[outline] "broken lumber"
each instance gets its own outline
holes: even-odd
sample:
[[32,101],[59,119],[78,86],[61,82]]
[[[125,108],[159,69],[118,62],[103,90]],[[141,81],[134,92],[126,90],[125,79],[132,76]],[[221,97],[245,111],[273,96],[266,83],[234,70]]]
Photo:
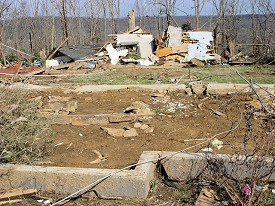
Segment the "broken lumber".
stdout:
[[51,59],[53,56],[62,46],[64,44],[69,40],[69,37],[67,37],[54,51],[45,59],[47,60]]
[[55,66],[51,67],[52,69],[57,70],[65,69],[74,70],[78,69],[86,64],[86,62],[71,62],[73,63],[62,64],[64,65]]
[[95,160],[90,162],[90,164],[97,164],[103,161],[106,161],[108,157],[104,157],[99,151],[95,150],[93,150],[93,153],[97,155],[99,157]]
[[24,76],[28,77],[39,74],[43,73],[45,70],[46,69],[37,69],[39,70],[35,70],[24,75]]
[[164,57],[169,55],[173,53],[172,48],[168,47],[160,49],[155,52],[157,57]]
[[226,115],[216,110],[212,109],[211,110],[215,115],[219,116],[223,116]]
[[4,194],[0,194],[0,201],[4,201],[13,200],[20,198],[25,198],[30,197],[34,195],[36,195],[37,191],[36,189],[28,189],[18,188],[20,189],[16,189],[3,193]]
[[172,48],[172,52],[175,53],[188,53],[188,48],[189,44],[184,43],[181,45],[177,46],[173,46]]
[[20,203],[24,200],[20,199],[15,199],[17,200],[10,200],[4,201],[0,201],[0,205],[12,205],[16,203]]
[[197,58],[193,58],[190,60],[192,64],[193,65],[200,67],[203,67],[204,65],[204,63],[198,59]]

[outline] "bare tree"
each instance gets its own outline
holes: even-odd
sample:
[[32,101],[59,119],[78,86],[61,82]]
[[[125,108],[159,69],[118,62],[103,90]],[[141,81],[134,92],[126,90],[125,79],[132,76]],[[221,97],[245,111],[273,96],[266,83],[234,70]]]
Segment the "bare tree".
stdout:
[[240,16],[243,9],[243,0],[228,0],[227,13],[227,22],[225,26],[226,28],[226,33],[227,45],[228,45],[230,49],[231,55],[234,55],[235,51],[236,40],[238,36],[238,34],[240,23]]
[[[69,36],[68,19],[68,6],[69,0],[51,0],[52,3],[57,10],[60,16],[62,30],[63,36],[63,40],[67,39]],[[67,44],[68,46],[68,42],[67,40]]]
[[6,58],[2,48],[2,39],[4,31],[5,21],[6,16],[9,11],[9,9],[11,6],[15,1],[13,0],[14,1],[8,0],[2,0],[0,3],[0,22],[1,20],[0,25],[0,54],[3,60],[4,65],[6,65]]
[[194,2],[195,15],[196,23],[196,30],[199,30],[200,28],[200,15],[204,6],[205,0],[193,0]]
[[274,25],[275,18],[274,11],[275,13],[275,8],[274,1],[270,0],[249,0],[251,11],[250,10],[251,15],[251,25],[252,37],[253,51],[254,55],[260,57],[259,61],[263,61],[267,57],[271,57],[271,61],[272,59],[272,50],[274,53],[274,49],[271,48],[272,44],[274,44],[275,33],[273,25]]
[[225,15],[227,3],[228,0],[212,0],[212,3],[215,9],[217,17],[217,20],[216,25],[214,29],[214,45],[216,48],[216,52],[219,52],[217,47],[218,47],[219,42],[223,48],[226,44],[226,39],[225,22]]
[[153,2],[154,5],[161,5],[160,9],[159,11],[161,15],[164,14],[165,14],[166,18],[166,21],[168,26],[172,24],[173,21],[174,23],[174,24],[178,26],[177,23],[173,17],[175,14],[175,7],[177,0],[158,0]]

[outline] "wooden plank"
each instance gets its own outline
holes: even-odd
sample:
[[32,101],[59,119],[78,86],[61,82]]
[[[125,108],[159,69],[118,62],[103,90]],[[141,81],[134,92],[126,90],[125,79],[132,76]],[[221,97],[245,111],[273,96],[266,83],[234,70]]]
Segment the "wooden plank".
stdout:
[[36,189],[27,189],[25,190],[21,188],[13,190],[12,190],[8,192],[6,192],[2,194],[0,194],[0,201],[12,200],[20,198],[24,198],[29,197],[35,195],[36,195],[37,191]]
[[170,54],[172,55],[168,55],[166,58],[166,60],[174,60],[174,61],[178,60],[178,61],[186,59],[185,58],[185,56],[178,54]]
[[76,70],[80,68],[85,65],[86,65],[86,62],[75,62],[75,65],[72,66],[67,69],[72,70]]
[[138,26],[135,27],[135,28],[124,33],[125,34],[130,34],[134,32],[140,30],[138,29],[142,29]]
[[64,44],[69,40],[69,37],[67,37],[54,51],[45,59],[47,60],[51,59],[54,55],[62,46]]
[[172,48],[168,47],[160,49],[155,52],[157,57],[164,57],[169,55],[173,53],[172,50]]
[[[83,66],[83,62],[73,62],[71,63],[64,64],[62,65],[50,67],[53,69],[56,70],[66,69],[76,67],[79,65]],[[85,61],[84,64],[86,64]]]
[[24,75],[22,76],[26,76],[29,77],[34,75],[43,73],[45,70],[46,69],[37,69],[39,70],[35,70]]
[[172,48],[172,52],[175,53],[183,53],[181,52],[186,53],[188,52],[188,48],[189,44],[185,43],[179,46],[173,46]]
[[15,200],[1,201],[0,200],[0,205],[11,205],[16,203],[20,203],[24,200],[20,199],[15,199]]

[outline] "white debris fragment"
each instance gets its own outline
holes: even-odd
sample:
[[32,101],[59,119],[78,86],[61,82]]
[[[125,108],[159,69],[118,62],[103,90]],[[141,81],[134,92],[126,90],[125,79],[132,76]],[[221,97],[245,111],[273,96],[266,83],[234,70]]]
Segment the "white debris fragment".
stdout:
[[119,61],[119,57],[122,57],[120,56],[124,57],[128,54],[128,50],[126,49],[117,51],[115,48],[113,48],[112,44],[108,44],[106,47],[106,49],[111,60],[111,64],[114,65],[116,65]]
[[202,152],[207,152],[212,153],[213,151],[213,149],[211,148],[205,148],[200,150],[204,151]]
[[18,122],[27,122],[28,121],[27,118],[21,116],[15,120],[10,123],[13,124],[14,124]]
[[45,205],[47,205],[51,203],[51,200],[47,200],[42,203]]
[[213,147],[217,148],[219,151],[223,146],[223,142],[215,138],[212,142]]
[[56,147],[64,144],[64,142],[61,142],[55,145],[53,146]]
[[195,39],[198,40],[198,43],[194,44],[190,44],[188,47],[188,53],[185,58],[184,61],[185,62],[189,62],[190,60],[194,58],[198,59],[202,61],[213,58],[208,54],[207,55],[208,48],[213,40],[212,32],[201,32],[195,31],[197,32],[187,32],[191,39]]

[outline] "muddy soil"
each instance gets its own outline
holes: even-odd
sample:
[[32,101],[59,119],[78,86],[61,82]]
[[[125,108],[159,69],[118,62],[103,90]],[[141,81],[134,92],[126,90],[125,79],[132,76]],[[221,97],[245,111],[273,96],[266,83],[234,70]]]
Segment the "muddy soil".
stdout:
[[[184,90],[169,91],[160,99],[152,98],[152,90],[147,90],[131,88],[122,90],[112,91],[71,94],[66,94],[60,91],[56,91],[37,93],[35,95],[42,95],[44,99],[48,96],[73,96],[72,99],[78,101],[78,108],[74,114],[100,114],[121,113],[135,101],[141,101],[147,104],[157,114],[150,118],[140,119],[139,122],[150,126],[154,128],[153,133],[146,133],[140,129],[136,129],[139,135],[135,137],[112,137],[101,129],[102,125],[77,126],[67,125],[53,125],[54,135],[53,145],[60,145],[48,147],[48,156],[41,161],[47,164],[53,166],[96,168],[120,168],[137,162],[140,156],[143,151],[178,151],[201,142],[195,139],[207,139],[217,134],[231,129],[241,122],[238,128],[233,132],[224,133],[216,137],[223,142],[224,146],[219,150],[213,147],[211,143],[199,146],[187,152],[202,152],[201,149],[209,147],[214,148],[213,153],[236,154],[240,154],[244,152],[244,138],[247,130],[246,113],[252,109],[256,111],[259,105],[255,104],[256,98],[253,94],[239,94],[235,93],[220,95],[186,95]],[[246,149],[253,149],[256,142],[264,141],[267,122],[265,118],[254,116],[251,120],[251,128],[253,128],[253,137],[246,145]],[[98,151],[108,159],[100,163],[91,165],[90,162],[96,159],[97,155],[93,153],[93,149]],[[106,127],[117,128],[134,127],[135,122],[128,122],[124,123],[110,124]],[[214,114],[213,111],[222,112],[221,116]]]

